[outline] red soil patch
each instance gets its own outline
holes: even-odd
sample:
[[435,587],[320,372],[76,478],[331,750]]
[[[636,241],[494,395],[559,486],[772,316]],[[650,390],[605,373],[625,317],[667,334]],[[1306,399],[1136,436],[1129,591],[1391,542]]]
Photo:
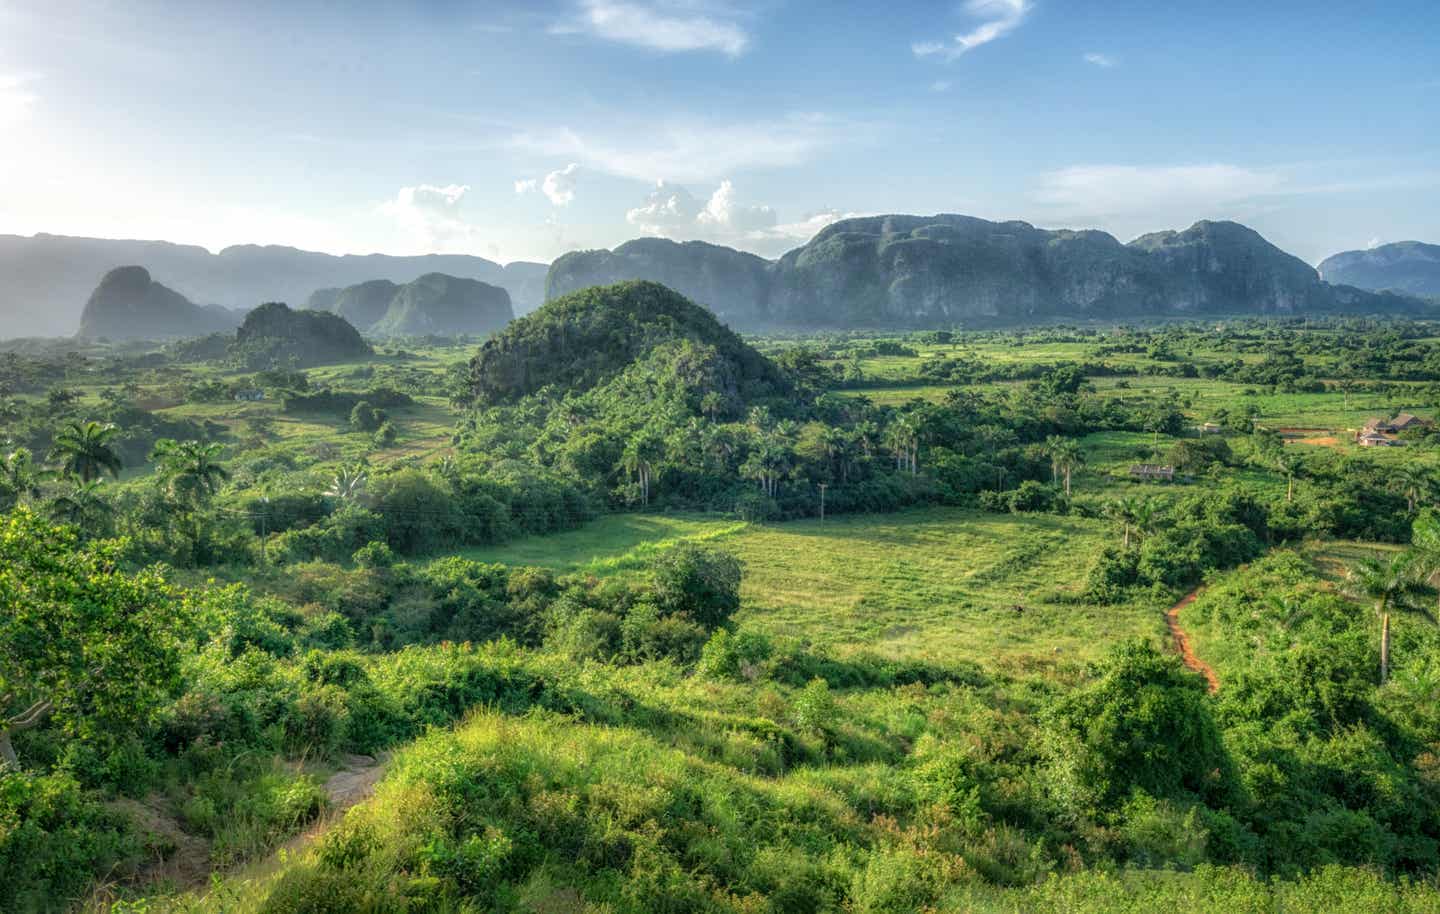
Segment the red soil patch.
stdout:
[[1191,646],[1189,638],[1179,624],[1179,614],[1182,609],[1195,601],[1200,592],[1200,587],[1185,596],[1170,608],[1165,615],[1167,626],[1177,649],[1187,667],[1205,677],[1207,681],[1209,690],[1212,694],[1218,691],[1219,682],[1214,670],[1197,657]]

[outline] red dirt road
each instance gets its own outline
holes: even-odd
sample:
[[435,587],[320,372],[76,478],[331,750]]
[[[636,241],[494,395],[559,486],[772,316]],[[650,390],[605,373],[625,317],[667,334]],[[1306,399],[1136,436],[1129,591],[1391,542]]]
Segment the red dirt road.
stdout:
[[1192,603],[1199,595],[1201,588],[1196,588],[1173,605],[1165,614],[1167,626],[1177,649],[1180,653],[1186,666],[1206,678],[1209,690],[1212,694],[1218,691],[1219,681],[1213,669],[1198,658],[1191,646],[1189,638],[1179,624],[1179,614],[1182,609]]

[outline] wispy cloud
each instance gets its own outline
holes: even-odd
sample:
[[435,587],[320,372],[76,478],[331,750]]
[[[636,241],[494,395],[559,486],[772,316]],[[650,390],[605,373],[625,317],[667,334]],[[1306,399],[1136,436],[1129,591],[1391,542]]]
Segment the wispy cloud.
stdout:
[[1283,191],[1287,178],[1280,169],[1258,169],[1223,163],[1172,166],[1096,165],[1074,166],[1043,174],[1033,196],[1036,201],[1066,213],[1096,218],[1166,208],[1204,210],[1209,207]]
[[1112,68],[1118,65],[1118,59],[1111,55],[1097,52],[1090,52],[1083,55],[1083,59],[1085,62],[1101,68]]
[[749,36],[733,17],[722,10],[712,11],[685,0],[674,0],[648,3],[630,2],[623,0],[581,0],[578,14],[572,19],[552,27],[551,31],[558,33],[586,32],[604,39],[664,52],[715,51],[734,57],[744,53],[749,43]]
[[967,15],[982,21],[969,31],[955,35],[950,41],[928,41],[912,43],[912,51],[918,57],[938,56],[948,60],[954,60],[974,49],[1006,35],[1021,25],[1034,6],[1029,0],[967,0],[963,8]]
[[514,182],[514,190],[516,194],[523,194],[532,192],[538,189],[538,180],[533,178],[527,179],[516,179]]
[[451,184],[442,186],[423,184],[401,187],[394,198],[381,204],[377,209],[382,215],[387,216],[400,228],[428,250],[468,250],[476,241],[476,229],[463,218],[460,205],[471,188],[467,185]]
[[36,96],[28,87],[39,78],[32,74],[0,74],[0,127],[8,127],[15,126],[28,117],[36,101]]
[[948,80],[936,80],[930,84],[929,88],[932,92],[941,93],[948,92],[952,87],[952,82]]
[[[799,114],[778,120],[727,123],[692,120],[626,122],[603,131],[554,128],[523,132],[511,137],[510,146],[522,152],[570,161],[606,174],[652,182],[661,179],[689,182],[712,181],[750,168],[795,166],[805,163],[835,139],[839,126],[821,114]],[[852,135],[862,127],[846,131]]]

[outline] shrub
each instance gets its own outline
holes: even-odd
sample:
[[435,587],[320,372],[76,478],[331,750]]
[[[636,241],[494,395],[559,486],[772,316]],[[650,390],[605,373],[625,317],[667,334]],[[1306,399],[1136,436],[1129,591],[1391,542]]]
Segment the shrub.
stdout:
[[738,559],[722,551],[687,542],[683,542],[660,554],[651,568],[658,608],[665,614],[685,614],[704,628],[712,629],[725,624],[739,607],[742,566]]

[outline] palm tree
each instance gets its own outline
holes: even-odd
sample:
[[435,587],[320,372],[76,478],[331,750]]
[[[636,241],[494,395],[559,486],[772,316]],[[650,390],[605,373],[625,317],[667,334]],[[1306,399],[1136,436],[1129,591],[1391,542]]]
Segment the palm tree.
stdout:
[[621,466],[625,473],[635,475],[638,483],[641,504],[648,506],[653,478],[654,461],[662,443],[652,433],[644,432],[631,440],[622,453]]
[[217,443],[203,443],[196,441],[179,442],[169,439],[160,439],[152,450],[151,459],[158,461],[161,478],[165,481],[172,495],[184,501],[198,504],[209,500],[230,477],[230,473],[217,459],[223,448]]
[[47,511],[51,518],[58,523],[72,525],[87,533],[101,532],[97,529],[108,519],[114,507],[101,493],[103,486],[102,480],[96,479],[87,481],[79,481],[70,489],[57,494],[49,503]]
[[9,454],[0,458],[0,505],[7,509],[27,499],[34,500],[40,497],[42,490],[41,483],[54,475],[35,464],[32,453],[27,448],[17,448]]
[[908,469],[912,475],[918,474],[918,452],[920,432],[918,418],[912,414],[905,414],[892,421],[886,430],[886,440],[896,459],[896,469]]
[[1397,493],[1406,499],[1409,513],[1414,513],[1422,500],[1426,500],[1433,489],[1433,481],[1428,473],[1413,465],[1403,465],[1395,470],[1391,478],[1391,483]]
[[1281,450],[1276,456],[1276,462],[1279,469],[1287,479],[1287,503],[1293,501],[1294,480],[1304,465],[1303,461],[1298,455]]
[[114,424],[103,425],[94,421],[70,420],[56,434],[50,454],[51,459],[60,462],[60,471],[63,475],[77,477],[82,482],[88,483],[107,473],[117,479],[123,463],[110,442],[120,431]]
[[1122,549],[1129,551],[1132,533],[1140,516],[1145,510],[1145,503],[1133,496],[1127,496],[1109,500],[1105,505],[1104,510],[1105,515],[1120,525],[1122,529]]
[[368,482],[368,471],[364,464],[358,463],[342,465],[337,471],[324,495],[348,502],[358,502],[362,497]]
[[1071,494],[1071,483],[1073,470],[1084,463],[1084,453],[1075,439],[1052,436],[1047,440],[1046,447],[1052,461],[1052,473],[1056,470],[1063,476],[1064,490],[1067,497]]
[[1389,675],[1390,625],[1390,609],[1416,609],[1413,599],[1418,587],[1416,553],[1404,552],[1385,558],[1365,558],[1351,568],[1347,577],[1347,589],[1353,598],[1372,600],[1381,625],[1380,670],[1380,684],[1384,685]]

